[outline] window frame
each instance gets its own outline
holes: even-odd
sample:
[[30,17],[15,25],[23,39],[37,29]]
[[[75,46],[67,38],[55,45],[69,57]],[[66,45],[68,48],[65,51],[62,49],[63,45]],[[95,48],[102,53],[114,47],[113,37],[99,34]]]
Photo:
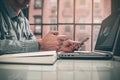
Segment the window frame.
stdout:
[[[91,8],[92,16],[91,14],[92,18],[91,16],[92,20],[91,18],[92,21],[89,23],[76,23],[75,18],[75,6],[76,2],[75,1],[77,0],[73,0],[73,6],[74,4],[73,13],[73,22],[71,23],[67,22],[69,23],[59,23],[59,7],[61,6],[60,3],[61,0],[57,0],[57,17],[56,15],[57,19],[57,23],[44,23],[42,22],[44,21],[42,17],[41,29],[43,33],[43,29],[44,27],[42,26],[50,26],[51,28],[52,25],[56,25],[57,27],[58,32],[59,30],[59,26],[62,25],[72,25],[73,27],[73,40],[77,39],[76,38],[76,29],[75,31],[76,27],[77,26],[84,25],[82,26],[86,25],[84,26],[88,25],[91,26],[91,37],[90,35],[91,39],[91,50],[94,50],[93,45],[94,41],[93,43],[94,37],[93,39],[94,35],[92,34],[94,34],[93,30],[94,32],[94,26],[97,25],[101,26],[101,22],[94,22],[94,1],[96,0],[91,0],[92,2],[92,10]],[[43,1],[42,7],[42,11],[43,13],[44,6],[44,2],[46,1],[42,0],[40,1]],[[42,33],[41,38],[44,36]],[[37,25],[35,24],[30,24],[33,25]],[[42,14],[42,16],[43,16],[43,15]],[[86,28],[87,28],[87,27],[86,26]]]
[[[34,9],[42,9],[42,1],[44,0],[34,0]],[[39,3],[39,7],[38,5],[37,7],[38,3],[36,2],[40,1]]]

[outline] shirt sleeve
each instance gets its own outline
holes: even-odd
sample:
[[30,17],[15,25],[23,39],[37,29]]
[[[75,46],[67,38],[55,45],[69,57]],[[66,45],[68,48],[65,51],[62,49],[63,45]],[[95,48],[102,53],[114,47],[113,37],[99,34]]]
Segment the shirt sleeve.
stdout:
[[32,33],[33,32],[29,31],[30,29],[29,28],[29,24],[26,30],[27,32],[28,30],[28,34],[26,34],[26,38],[27,36],[28,38],[20,40],[14,39],[9,39],[3,38],[6,36],[5,32],[7,32],[7,27],[6,29],[5,25],[6,27],[4,19],[1,13],[0,14],[0,52],[1,56],[3,54],[10,54],[17,53],[30,52],[34,52],[39,51],[39,44],[35,37]]
[[0,40],[0,54],[9,54],[16,53],[29,52],[34,52],[39,51],[39,46],[37,41],[35,40],[27,40],[23,41],[13,40]]

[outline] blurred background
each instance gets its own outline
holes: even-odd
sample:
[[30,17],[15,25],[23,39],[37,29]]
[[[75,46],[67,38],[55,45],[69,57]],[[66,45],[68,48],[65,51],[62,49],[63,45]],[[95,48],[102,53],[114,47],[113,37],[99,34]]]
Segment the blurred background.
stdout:
[[118,0],[31,0],[31,3],[29,8],[24,10],[24,12],[26,16],[29,20],[31,29],[36,36],[37,38],[41,38],[50,31],[59,31],[60,34],[67,35],[70,39],[80,41],[87,37],[91,38],[82,46],[81,50],[85,50],[89,51],[94,50],[94,49],[101,24],[103,20],[113,12],[120,8],[120,4],[119,6],[120,1]]

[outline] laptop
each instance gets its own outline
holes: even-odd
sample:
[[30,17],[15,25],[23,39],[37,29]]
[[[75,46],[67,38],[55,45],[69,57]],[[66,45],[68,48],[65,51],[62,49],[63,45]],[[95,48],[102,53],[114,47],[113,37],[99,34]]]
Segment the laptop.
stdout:
[[114,48],[116,39],[118,32],[120,21],[120,11],[118,11],[110,15],[105,19],[103,20],[101,26],[98,36],[95,47],[94,51],[76,51],[69,53],[60,52],[59,54],[59,58],[62,59],[103,59],[101,60],[106,59],[111,59],[113,56],[114,52]]
[[[114,50],[113,51],[114,52],[113,60],[120,61],[120,27],[119,27],[119,30],[117,35],[117,39],[116,39],[115,46],[114,46]],[[120,25],[119,25],[120,26]]]

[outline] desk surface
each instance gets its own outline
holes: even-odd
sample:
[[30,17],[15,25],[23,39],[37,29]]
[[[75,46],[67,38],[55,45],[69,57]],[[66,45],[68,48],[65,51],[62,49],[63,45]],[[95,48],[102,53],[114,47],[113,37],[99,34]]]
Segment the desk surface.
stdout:
[[101,60],[57,60],[55,64],[53,65],[30,65],[14,64],[0,64],[0,80],[120,80],[120,62],[113,61]]

